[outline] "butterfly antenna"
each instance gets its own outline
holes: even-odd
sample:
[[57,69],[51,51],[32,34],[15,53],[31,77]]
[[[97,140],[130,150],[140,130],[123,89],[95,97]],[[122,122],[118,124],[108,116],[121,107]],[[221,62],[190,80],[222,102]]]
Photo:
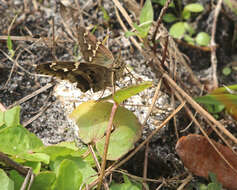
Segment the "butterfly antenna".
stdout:
[[105,44],[107,41],[109,37],[108,33],[104,39],[103,38],[102,45],[106,46],[105,45]]

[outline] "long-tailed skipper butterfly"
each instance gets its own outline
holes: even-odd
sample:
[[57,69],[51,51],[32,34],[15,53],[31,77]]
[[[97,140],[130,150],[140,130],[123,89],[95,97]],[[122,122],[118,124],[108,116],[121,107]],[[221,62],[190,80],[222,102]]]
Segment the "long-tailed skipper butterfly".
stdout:
[[121,62],[120,59],[115,60],[111,52],[99,41],[97,41],[96,37],[92,34],[88,32],[84,27],[80,27],[78,31],[78,41],[80,48],[80,50],[86,62],[78,63],[80,62],[69,62],[65,61],[49,62],[44,63],[37,66],[36,70],[38,73],[50,75],[58,77],[58,78],[68,80],[73,83],[77,81],[77,87],[84,92],[92,88],[94,92],[105,89],[108,86],[112,86],[113,80],[118,80],[121,76],[123,72],[124,66],[124,62]]

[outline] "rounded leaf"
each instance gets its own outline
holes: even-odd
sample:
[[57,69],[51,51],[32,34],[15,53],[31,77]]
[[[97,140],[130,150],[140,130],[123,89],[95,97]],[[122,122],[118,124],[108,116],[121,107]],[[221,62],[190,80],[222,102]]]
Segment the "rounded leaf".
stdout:
[[178,19],[175,15],[171,13],[168,13],[163,16],[163,20],[168,23],[170,23],[176,21]]
[[222,71],[222,73],[226,76],[230,75],[232,71],[230,67],[224,67]]
[[192,12],[202,12],[204,9],[202,5],[198,3],[191,3],[193,4],[189,4],[184,7],[184,9],[189,11]]
[[196,37],[195,39],[197,44],[201,46],[208,46],[210,42],[210,38],[209,34],[208,34],[204,32],[200,32]]
[[[75,109],[70,116],[72,118],[76,121],[77,125],[79,128],[79,136],[84,143],[96,142],[96,146],[99,153],[101,156],[103,153],[103,148],[105,135],[109,120],[111,111],[113,104],[108,102],[103,102],[89,101],[82,104]],[[115,160],[125,154],[131,149],[133,148],[134,143],[140,138],[141,132],[141,126],[136,117],[132,112],[123,107],[119,106],[116,112],[113,123],[114,129],[111,134],[109,149],[107,159]]]
[[178,22],[174,24],[173,24],[170,29],[169,32],[172,37],[181,39],[185,32],[185,26],[183,22]]

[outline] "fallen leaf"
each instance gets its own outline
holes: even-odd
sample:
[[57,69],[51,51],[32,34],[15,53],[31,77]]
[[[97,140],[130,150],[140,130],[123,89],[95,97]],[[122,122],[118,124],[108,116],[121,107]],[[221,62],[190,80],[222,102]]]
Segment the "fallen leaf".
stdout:
[[208,178],[209,171],[216,174],[217,179],[222,185],[230,190],[237,190],[237,157],[232,151],[232,150],[225,146],[212,140],[212,141],[217,148],[222,154],[229,163],[234,167],[236,171],[233,170],[220,156],[210,144],[204,136],[192,134],[179,139],[176,145],[176,150],[184,165],[189,171],[198,176],[202,176],[203,177]]

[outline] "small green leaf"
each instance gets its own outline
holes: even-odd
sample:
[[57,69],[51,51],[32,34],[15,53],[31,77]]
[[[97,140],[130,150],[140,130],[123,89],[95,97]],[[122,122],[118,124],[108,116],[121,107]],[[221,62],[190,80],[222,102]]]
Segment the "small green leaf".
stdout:
[[206,185],[202,184],[199,183],[198,186],[198,190],[208,190]]
[[191,37],[195,32],[195,31],[191,25],[186,22],[184,24],[185,29],[189,34]]
[[115,184],[115,183],[110,186],[110,190],[141,190],[142,188],[142,184],[138,183],[132,183],[127,176],[123,175],[124,179],[124,183],[120,184]]
[[173,24],[170,29],[169,32],[172,37],[180,39],[182,38],[186,30],[185,31],[185,27],[184,22],[178,22],[174,24]]
[[150,0],[146,0],[146,1],[141,11],[140,18],[140,24],[148,22],[152,22],[153,20],[153,14],[154,14],[153,12],[153,8]]
[[11,56],[12,57],[13,57],[15,52],[14,51],[12,48],[13,47],[12,42],[10,35],[8,35],[7,44],[8,50]]
[[189,20],[191,16],[191,12],[189,10],[183,9],[182,14],[182,18],[186,20]]
[[135,36],[137,34],[135,32],[127,31],[125,33],[125,37],[128,38],[132,36]]
[[201,46],[208,46],[210,42],[210,38],[209,34],[208,34],[204,32],[200,32],[200,34],[199,32],[195,39],[197,44]]
[[168,13],[163,16],[163,20],[168,23],[174,22],[175,21],[179,19],[175,16],[175,15],[171,13]]
[[[123,102],[125,100],[135,95],[152,86],[152,82],[146,82],[136,85],[130,86],[126,88],[121,89],[115,92],[115,94],[113,96],[114,101],[118,103],[119,104]],[[111,99],[112,97],[112,95],[108,96],[103,99]]]
[[151,23],[152,25],[154,15],[153,10],[153,8],[150,0],[146,0],[146,1],[143,8],[142,8],[140,16],[140,24],[142,28],[144,33],[145,33],[144,36],[146,37],[150,29]]
[[103,18],[106,19],[104,20],[108,22],[110,19],[110,18],[107,12],[104,7],[100,7],[102,12],[103,12]]
[[139,26],[135,23],[133,25],[137,32],[137,35],[142,38],[145,38],[147,34],[145,30],[141,27]]
[[202,12],[204,9],[202,5],[198,3],[191,3],[193,4],[189,4],[184,7],[184,9],[185,9],[191,12],[196,12],[197,13],[198,12]]
[[184,40],[190,44],[194,45],[195,43],[194,44],[194,39],[188,35],[184,35]]
[[[157,3],[163,6],[164,6],[167,0],[152,0],[153,3]],[[172,0],[171,3],[170,2],[169,7],[175,7],[175,5]]]
[[4,112],[1,112],[0,110],[0,121],[1,125],[0,126],[3,124],[4,124],[8,127],[14,127],[20,125],[20,106],[15,106],[17,107],[14,107]]
[[230,75],[232,71],[230,67],[224,67],[222,71],[222,73],[226,76]]

